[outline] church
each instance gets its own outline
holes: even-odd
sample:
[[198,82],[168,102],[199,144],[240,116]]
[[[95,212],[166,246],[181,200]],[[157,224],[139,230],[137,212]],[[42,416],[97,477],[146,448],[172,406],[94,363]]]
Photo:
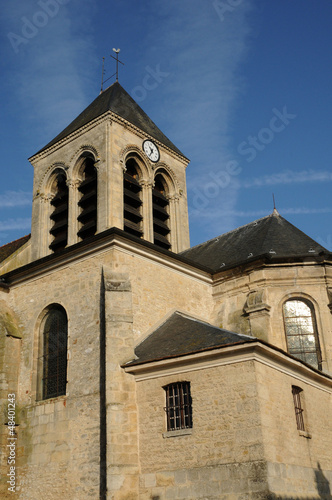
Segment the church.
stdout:
[[29,159],[34,168],[31,234],[0,247],[1,498],[28,500],[197,500],[332,499],[332,254],[281,216],[277,211],[190,249],[186,181],[187,159],[146,114],[117,81],[105,90],[61,133]]

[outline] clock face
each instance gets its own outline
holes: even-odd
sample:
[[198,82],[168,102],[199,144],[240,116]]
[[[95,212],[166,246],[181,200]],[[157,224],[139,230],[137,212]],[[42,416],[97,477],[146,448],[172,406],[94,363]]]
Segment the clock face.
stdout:
[[143,149],[145,153],[152,162],[158,162],[160,158],[160,155],[158,147],[151,141],[149,140],[145,140],[143,143]]

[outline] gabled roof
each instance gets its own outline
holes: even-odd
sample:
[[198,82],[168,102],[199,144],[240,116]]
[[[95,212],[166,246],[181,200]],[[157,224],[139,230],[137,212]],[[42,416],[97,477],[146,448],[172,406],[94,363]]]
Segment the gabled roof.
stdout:
[[256,341],[255,337],[239,334],[213,326],[212,325],[185,315],[179,312],[175,312],[160,326],[135,348],[135,355],[138,358],[127,364],[133,365],[178,356],[186,355],[227,345]]
[[0,248],[0,263],[2,262],[21,247],[30,239],[31,235],[29,234],[14,241],[6,244],[1,247]]
[[273,213],[246,225],[233,230],[218,237],[184,251],[180,253],[181,256],[210,268],[215,272],[241,264],[268,255],[271,260],[282,258],[300,258],[316,257],[322,253],[331,255],[329,251],[312,239],[281,216],[275,209]]
[[117,81],[98,96],[93,102],[58,135],[42,149],[37,154],[43,151],[95,119],[107,112],[110,111],[125,119],[180,155],[184,156],[181,152],[161,131],[127,92],[123,88]]

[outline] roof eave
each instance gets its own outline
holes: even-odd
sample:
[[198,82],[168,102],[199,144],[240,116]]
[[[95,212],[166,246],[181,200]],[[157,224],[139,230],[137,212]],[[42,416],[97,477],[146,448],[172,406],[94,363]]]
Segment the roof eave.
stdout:
[[260,339],[255,338],[251,341],[247,341],[224,345],[217,348],[213,348],[179,356],[173,356],[158,360],[145,361],[141,363],[137,362],[129,362],[121,366],[125,372],[134,375],[137,380],[142,380],[177,373],[177,374],[199,369],[216,367],[236,362],[263,361],[264,364],[282,371],[290,375],[293,370],[297,377],[300,375],[308,377],[327,386],[332,390],[332,377],[328,374],[321,371],[311,366],[299,359],[277,347],[270,344]]

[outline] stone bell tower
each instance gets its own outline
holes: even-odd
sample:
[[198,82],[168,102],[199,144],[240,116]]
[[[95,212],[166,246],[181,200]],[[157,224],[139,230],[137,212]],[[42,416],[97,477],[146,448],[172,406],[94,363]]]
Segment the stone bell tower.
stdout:
[[121,229],[127,233],[150,242],[163,249],[179,252],[189,247],[189,234],[185,171],[188,160],[160,130],[122,87],[117,81],[98,96],[77,118],[54,139],[30,159],[34,169],[34,182],[31,247],[33,260],[65,249],[113,227]]

